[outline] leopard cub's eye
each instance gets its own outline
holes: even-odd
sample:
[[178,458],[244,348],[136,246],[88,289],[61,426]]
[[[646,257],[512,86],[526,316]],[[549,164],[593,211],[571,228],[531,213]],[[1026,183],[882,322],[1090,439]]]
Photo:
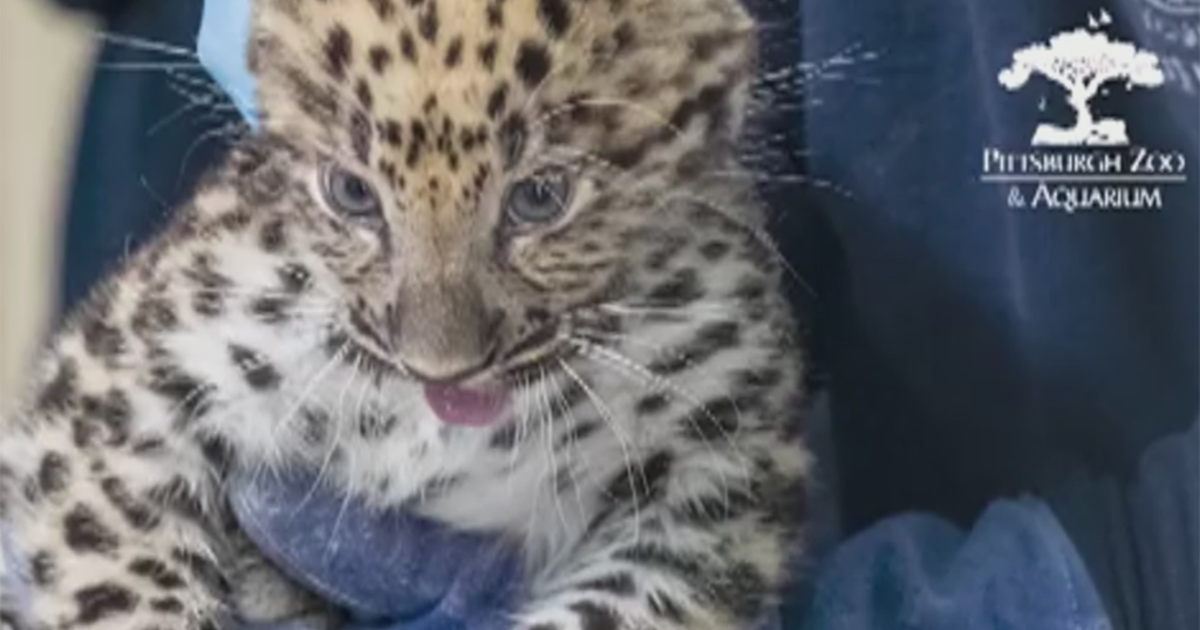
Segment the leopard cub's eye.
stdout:
[[379,215],[382,211],[382,205],[378,195],[369,182],[350,171],[334,163],[327,163],[322,168],[320,179],[320,189],[325,202],[330,209],[351,219],[368,219]]
[[568,208],[572,189],[569,172],[565,168],[553,167],[542,170],[533,176],[514,183],[509,189],[504,202],[505,214],[510,220],[519,224],[545,224],[558,219]]

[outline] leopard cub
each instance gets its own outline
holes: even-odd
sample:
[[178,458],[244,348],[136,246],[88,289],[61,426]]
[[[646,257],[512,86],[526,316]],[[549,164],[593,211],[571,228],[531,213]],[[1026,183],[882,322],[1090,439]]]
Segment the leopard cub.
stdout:
[[521,541],[528,575],[514,627],[530,630],[748,629],[776,598],[789,556],[797,551],[809,457],[801,439],[802,362],[793,313],[782,295],[781,263],[762,235],[764,215],[737,157],[754,70],[755,23],[735,0],[255,0],[249,53],[262,123],[198,187],[165,230],[109,276],[51,339],[24,404],[0,424],[0,626],[11,629],[212,629],[311,612],[312,604],[270,578],[248,579],[246,545],[224,491],[240,472],[287,467],[319,470],[322,483],[374,506],[410,510],[457,528],[496,532]]

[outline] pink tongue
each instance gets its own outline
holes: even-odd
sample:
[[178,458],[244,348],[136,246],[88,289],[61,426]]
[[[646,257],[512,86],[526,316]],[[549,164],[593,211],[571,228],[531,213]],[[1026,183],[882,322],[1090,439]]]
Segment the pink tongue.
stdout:
[[428,403],[437,416],[445,423],[455,425],[482,426],[489,424],[498,419],[508,403],[509,397],[508,388],[496,387],[480,390],[462,388],[450,385],[426,384],[424,390]]

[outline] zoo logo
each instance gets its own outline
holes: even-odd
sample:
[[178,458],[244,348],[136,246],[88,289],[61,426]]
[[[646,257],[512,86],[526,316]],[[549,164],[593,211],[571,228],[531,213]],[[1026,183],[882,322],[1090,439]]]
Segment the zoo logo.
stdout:
[[1007,200],[1010,209],[1077,211],[1138,211],[1163,209],[1163,185],[1186,183],[1187,157],[1181,152],[1154,151],[1143,147],[1131,147],[1125,120],[1112,117],[1097,119],[1092,109],[1092,101],[1108,85],[1122,80],[1126,90],[1159,88],[1167,80],[1157,55],[1127,42],[1113,39],[1103,30],[1113,20],[1102,10],[1098,16],[1088,15],[1088,25],[1054,35],[1045,42],[1035,43],[1013,52],[1010,64],[999,71],[996,80],[1009,92],[1019,91],[1038,75],[1061,87],[1076,117],[1073,125],[1064,128],[1047,122],[1039,123],[1030,141],[1034,151],[1012,152],[994,148],[984,148],[982,182],[1009,184]]

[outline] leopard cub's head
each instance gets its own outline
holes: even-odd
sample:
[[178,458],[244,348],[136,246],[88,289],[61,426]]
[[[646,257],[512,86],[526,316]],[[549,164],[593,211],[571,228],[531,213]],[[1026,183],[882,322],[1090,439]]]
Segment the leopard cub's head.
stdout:
[[729,155],[740,129],[753,60],[753,23],[734,0],[265,0],[256,4],[250,58],[260,85],[258,99],[265,133],[288,146],[294,158],[287,175],[302,184],[296,219],[313,225],[310,238],[347,300],[346,327],[360,345],[427,381],[458,381],[504,373],[554,354],[572,319],[599,303],[623,298],[640,288],[638,256],[664,224],[672,195]]

